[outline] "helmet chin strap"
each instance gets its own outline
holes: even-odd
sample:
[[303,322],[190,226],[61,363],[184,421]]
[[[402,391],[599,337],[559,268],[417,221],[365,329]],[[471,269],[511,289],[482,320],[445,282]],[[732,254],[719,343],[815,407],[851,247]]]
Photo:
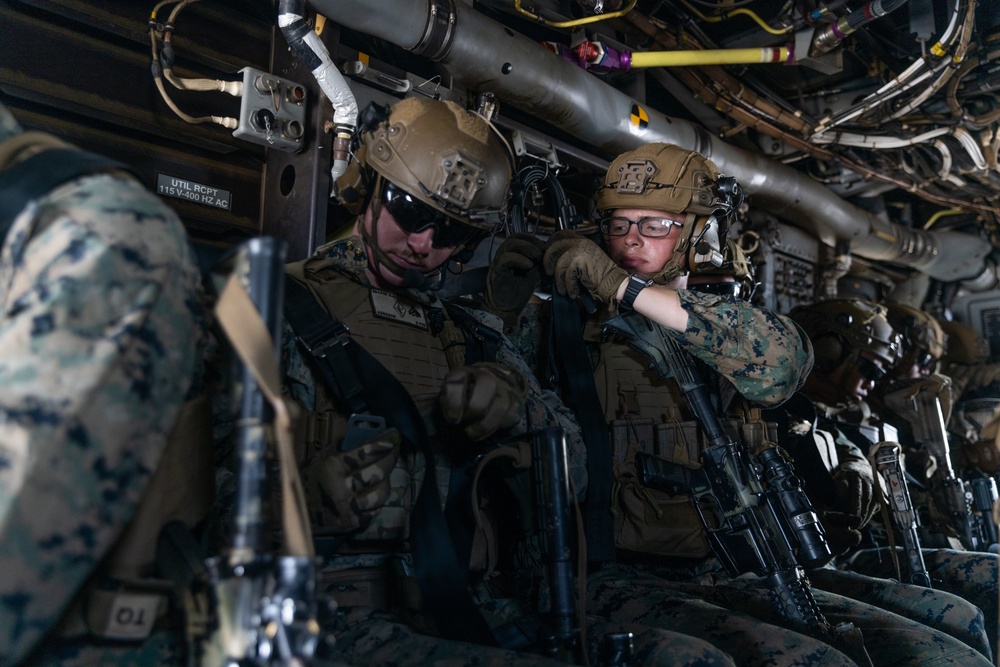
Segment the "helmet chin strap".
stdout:
[[374,189],[376,196],[372,197],[369,209],[371,213],[371,229],[370,233],[364,219],[360,227],[360,234],[367,250],[370,268],[374,276],[379,277],[383,267],[390,273],[400,278],[404,287],[416,289],[427,289],[432,283],[431,277],[441,273],[438,269],[425,274],[415,269],[405,269],[392,260],[390,256],[381,249],[378,240],[378,223],[381,211],[381,200],[380,187],[383,179],[379,176]]
[[684,261],[696,221],[696,215],[692,213],[687,213],[681,237],[675,247],[671,259],[666,262],[659,272],[653,275],[652,278],[656,284],[666,285],[689,272],[689,268]]

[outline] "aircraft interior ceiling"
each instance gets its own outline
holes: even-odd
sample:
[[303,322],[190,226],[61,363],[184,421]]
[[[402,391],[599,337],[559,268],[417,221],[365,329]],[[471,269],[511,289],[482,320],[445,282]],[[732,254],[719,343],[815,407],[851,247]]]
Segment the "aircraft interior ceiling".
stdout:
[[[971,0],[505,0],[188,0],[144,3],[131,0],[0,0],[0,97],[26,125],[56,133],[129,162],[176,207],[195,236],[222,245],[262,232],[286,239],[292,259],[306,255],[341,224],[346,212],[329,198],[336,106],[284,34],[278,16],[300,11],[361,106],[416,95],[439,96],[472,105],[491,93],[498,109],[497,124],[507,132],[522,163],[552,171],[586,223],[590,219],[589,192],[610,159],[624,150],[651,141],[666,141],[702,152],[742,185],[749,203],[734,231],[758,259],[760,292],[767,305],[782,308],[848,288],[905,300],[969,322],[992,339],[1000,249],[1000,3]],[[174,79],[246,83],[239,91],[178,85]],[[248,103],[265,107],[278,87],[287,93],[273,118]],[[552,208],[535,212],[538,227],[562,224]],[[157,80],[156,67],[172,70]]]

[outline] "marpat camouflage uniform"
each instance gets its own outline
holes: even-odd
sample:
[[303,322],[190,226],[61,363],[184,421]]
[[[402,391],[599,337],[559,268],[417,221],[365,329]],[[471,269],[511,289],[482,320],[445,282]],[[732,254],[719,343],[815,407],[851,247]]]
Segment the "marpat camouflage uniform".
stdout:
[[[705,558],[707,547],[702,540],[678,539],[679,549],[694,547],[687,559],[653,559],[651,563],[607,564],[589,578],[589,613],[614,621],[663,628],[700,638],[727,652],[738,665],[851,665],[856,664],[838,648],[787,626],[777,615],[764,581],[750,574],[731,579],[714,557]],[[726,297],[681,290],[677,292],[690,320],[686,332],[675,337],[683,347],[729,381],[746,398],[764,406],[778,404],[799,389],[812,366],[810,349],[796,326],[787,318]],[[851,621],[865,632],[866,645],[875,665],[989,664],[978,651],[947,634],[911,619],[910,613],[921,605],[892,604],[891,595],[883,595],[884,609],[863,601],[856,581],[842,591],[837,580],[834,594],[815,586],[812,592],[829,622]],[[679,418],[676,411],[686,412],[686,404],[672,381],[663,381],[647,368],[648,360],[617,342],[604,342],[595,376],[609,422],[626,412],[635,417],[651,417],[656,424]],[[663,521],[694,532],[701,531],[689,502],[678,499],[676,504],[662,505]],[[538,308],[530,307],[522,314],[520,344],[528,357],[537,360],[538,332],[530,330]],[[963,602],[946,594],[923,607],[917,619],[935,624],[949,612],[948,601]],[[983,648],[981,619],[971,616],[967,632],[954,632]],[[896,588],[895,582],[862,582],[883,594]],[[820,577],[820,582],[829,583],[832,577]]]
[[[368,665],[424,665],[441,659],[457,665],[557,665],[545,658],[442,639],[420,632],[407,622],[406,609],[388,609],[386,600],[368,598],[363,576],[377,576],[382,582],[394,557],[408,563],[403,542],[409,532],[409,513],[423,477],[423,455],[403,455],[390,475],[392,490],[385,506],[378,512],[372,525],[348,540],[346,552],[326,556],[321,578],[326,592],[340,605],[334,632],[338,654],[351,662]],[[420,326],[379,319],[370,300],[372,289],[365,276],[367,257],[361,237],[351,237],[323,246],[309,259],[290,269],[291,276],[298,275],[298,265],[310,286],[334,296],[324,304],[349,327],[355,339],[401,381],[430,425],[438,391],[449,369],[438,334]],[[343,424],[346,418],[338,412],[318,373],[314,374],[290,328],[284,338],[286,386],[292,396],[303,406],[310,424],[326,421]],[[304,447],[303,473],[307,488],[316,489],[310,481],[325,450],[338,447],[344,425],[322,430],[310,426]],[[399,308],[424,323],[442,306],[431,294],[402,289],[397,293],[381,292]],[[310,495],[314,531],[323,532],[322,498]],[[438,479],[446,498],[448,469],[439,462]],[[545,423],[556,420],[543,409]]]
[[[169,634],[155,634],[141,645],[93,642],[86,637],[62,637],[71,603],[129,521],[159,460],[181,405],[195,389],[203,324],[199,299],[200,277],[189,250],[182,224],[172,210],[128,175],[107,173],[78,178],[36,199],[15,218],[0,254],[0,625],[0,665],[76,664],[131,665],[181,664],[180,645]],[[0,105],[0,142],[20,131],[7,111]]]
[[[959,549],[943,547],[921,549],[935,589],[951,593],[967,601],[982,611],[990,649],[996,662],[1000,663],[1000,555],[992,553],[964,551],[957,539],[952,539]],[[852,570],[878,577],[894,578],[898,576],[886,547],[880,549],[864,550],[855,555],[848,567]],[[871,401],[881,412],[876,414],[869,410],[850,412],[852,416],[865,415],[866,422],[871,424],[885,422],[896,428],[905,453],[907,443],[913,443],[912,431],[905,415],[895,415],[880,405],[876,398]],[[929,504],[931,512],[937,515],[936,505],[921,491],[911,484],[910,491],[914,506]],[[927,533],[927,526],[920,527],[922,544],[928,538],[942,540],[941,536]]]
[[[373,525],[348,542],[347,552],[327,557],[322,578],[327,593],[341,606],[333,632],[339,656],[356,664],[406,666],[437,664],[500,666],[556,665],[561,663],[535,655],[443,639],[421,632],[419,619],[405,610],[351,605],[352,594],[365,586],[352,573],[383,569],[396,558],[408,568],[409,554],[377,550],[364,536],[397,540],[406,533],[406,523],[397,516],[411,502],[422,479],[422,457],[402,457],[390,476],[394,492]],[[369,285],[364,274],[368,261],[362,241],[356,236],[326,245],[302,265],[302,272],[325,293],[336,294],[336,315],[358,334],[357,341],[399,377],[432,424],[433,400],[448,369],[437,334],[407,325],[372,324]],[[734,664],[728,657],[709,644],[669,631],[592,619],[587,623],[593,635],[626,630],[634,632],[635,654],[643,664],[667,667],[726,667]],[[552,392],[542,391],[533,375],[508,340],[502,338],[496,361],[520,370],[530,385],[525,420],[510,431],[517,433],[557,424],[566,428],[570,476],[579,493],[586,489],[586,470],[579,428],[571,414]],[[317,407],[331,405],[289,330],[285,337],[286,374],[288,391],[314,418]],[[400,289],[397,302],[432,313],[442,307],[432,294]],[[495,612],[496,600],[478,598],[488,622],[495,626],[510,618],[510,612]],[[498,317],[482,311],[467,311],[480,322],[499,330],[501,325]],[[447,493],[448,469],[439,462],[438,475],[443,499]],[[307,452],[337,443],[306,442]],[[322,515],[314,523],[322,530]],[[434,361],[421,365],[415,358]],[[308,463],[303,474],[310,475]]]

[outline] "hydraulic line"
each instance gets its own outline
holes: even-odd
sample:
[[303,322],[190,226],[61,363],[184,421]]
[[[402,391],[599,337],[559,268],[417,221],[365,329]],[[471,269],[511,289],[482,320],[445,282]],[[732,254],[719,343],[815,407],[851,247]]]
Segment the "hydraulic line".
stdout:
[[962,120],[966,126],[976,129],[981,129],[987,127],[1000,120],[1000,108],[979,116],[970,115],[962,106],[958,100],[958,89],[963,79],[980,66],[994,62],[1000,55],[1000,50],[991,50],[984,57],[975,54],[963,63],[948,84],[945,92],[946,100],[954,118]]
[[522,15],[534,21],[553,28],[572,28],[623,16],[627,14],[635,7],[637,0],[630,0],[627,6],[620,10],[563,22],[553,22],[546,20],[541,17],[526,10],[521,7],[521,0],[515,0],[515,10]]
[[618,70],[627,72],[634,68],[701,66],[729,64],[784,63],[790,58],[790,49],[786,47],[776,47],[706,50],[631,51],[627,49],[617,49],[602,42],[586,40],[571,49],[560,44],[543,42],[548,48],[586,69],[593,69],[599,71]]
[[[933,68],[929,57],[926,55],[912,63],[908,68],[853,107],[837,114],[823,118],[814,133],[820,134],[880,105],[926,80],[932,73]],[[931,55],[938,64],[947,54],[954,34],[957,30],[963,0],[956,0],[949,24],[940,38],[930,49]]]
[[182,9],[188,5],[199,0],[166,0],[157,5],[152,12],[149,23],[151,36],[153,40],[154,60],[157,60],[155,36],[156,26],[156,15],[159,8],[172,2],[180,2],[170,14],[168,19],[163,26],[163,47],[159,55],[164,78],[177,88],[183,90],[209,92],[223,92],[239,98],[243,92],[242,81],[231,81],[203,78],[184,78],[176,76],[173,71],[175,56],[172,45],[172,38],[176,25],[176,19]]
[[725,11],[720,15],[707,16],[702,13],[696,8],[684,0],[680,2],[699,19],[709,23],[713,23],[720,22],[734,16],[741,15],[747,16],[755,22],[765,31],[773,35],[782,35],[786,34],[792,30],[791,26],[784,27],[780,29],[773,28],[769,25],[758,15],[750,9],[741,8]]
[[[240,123],[237,118],[212,115],[208,116],[194,117],[182,111],[170,97],[163,82],[166,71],[172,69],[173,53],[169,46],[175,18],[184,7],[199,0],[162,0],[153,9],[148,22],[152,53],[151,72],[156,86],[163,100],[178,117],[191,124],[214,123],[230,129],[236,129]],[[177,3],[163,27],[165,63],[161,63],[156,34],[158,28],[157,13],[163,6]],[[242,93],[242,82],[234,82],[212,81],[212,88],[192,88],[196,90],[214,90],[238,96]]]
[[956,73],[956,69],[953,65],[957,65],[964,61],[972,38],[975,22],[976,2],[968,2],[965,19],[960,28],[958,44],[951,59],[942,59],[941,69],[942,73],[934,83],[926,88],[914,99],[890,115],[890,119],[899,119],[916,108],[944,87]]
[[897,9],[908,2],[908,0],[874,0],[864,6],[861,10],[852,12],[819,30],[813,38],[809,53],[810,57],[817,57],[830,51],[851,34],[863,26]]
[[333,165],[331,169],[332,184],[346,171],[350,160],[350,142],[356,127],[358,112],[358,105],[351,89],[331,57],[328,50],[305,18],[305,0],[279,0],[278,24],[289,46],[310,70],[321,89],[333,106],[334,114],[333,120],[335,136],[333,144]]
[[631,66],[640,68],[645,67],[666,67],[768,63],[785,63],[789,60],[790,50],[788,47],[721,49],[715,50],[631,52]]

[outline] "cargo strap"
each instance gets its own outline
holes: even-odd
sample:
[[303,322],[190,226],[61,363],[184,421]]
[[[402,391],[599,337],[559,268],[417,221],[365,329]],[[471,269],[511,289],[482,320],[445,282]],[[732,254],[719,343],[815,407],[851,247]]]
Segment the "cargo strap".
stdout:
[[588,485],[585,510],[588,561],[593,562],[613,562],[615,558],[612,508],[612,449],[609,431],[594,381],[593,368],[584,343],[580,310],[575,301],[555,292],[552,299],[552,350],[558,350],[557,365],[551,365],[560,374],[579,420],[587,450]]

